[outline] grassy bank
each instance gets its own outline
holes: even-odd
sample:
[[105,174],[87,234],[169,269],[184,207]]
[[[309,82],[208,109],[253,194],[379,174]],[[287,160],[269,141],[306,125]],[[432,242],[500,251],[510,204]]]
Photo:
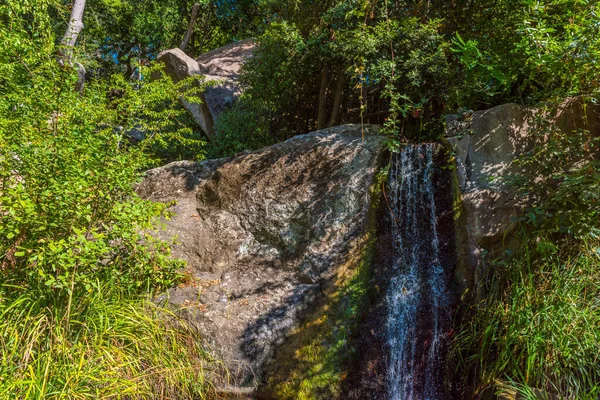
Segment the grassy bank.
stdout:
[[595,400],[600,394],[600,240],[590,238],[574,241],[552,241],[548,239],[526,237],[523,230],[523,244],[509,260],[487,266],[486,297],[472,306],[471,317],[458,336],[456,345],[464,366],[478,377],[477,392],[500,394],[512,398],[518,394],[524,399],[539,399],[543,393],[555,395],[562,399]]
[[39,399],[99,399],[118,398],[141,399],[205,399],[212,389],[208,383],[212,361],[202,348],[197,333],[188,328],[167,311],[147,301],[130,299],[111,294],[108,287],[96,293],[77,293],[70,304],[58,303],[24,289],[20,296],[0,299],[0,398]]

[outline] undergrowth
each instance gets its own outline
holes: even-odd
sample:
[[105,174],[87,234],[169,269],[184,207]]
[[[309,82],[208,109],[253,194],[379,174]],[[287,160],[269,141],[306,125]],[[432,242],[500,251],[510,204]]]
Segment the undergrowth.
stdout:
[[508,396],[519,394],[522,399],[539,399],[542,393],[552,394],[562,399],[596,400],[600,395],[600,240],[590,237],[578,241],[552,240],[545,238],[531,238],[523,231],[524,240],[511,259],[489,265],[485,299],[473,305],[471,317],[464,326],[455,343],[463,364],[461,371],[470,370],[478,377],[476,392],[482,393],[488,390]]
[[213,361],[201,346],[198,334],[166,310],[144,300],[135,300],[110,293],[110,288],[106,288],[93,294],[77,293],[71,306],[36,296],[32,290],[22,290],[20,296],[0,299],[0,399],[205,399],[213,391],[209,381]]

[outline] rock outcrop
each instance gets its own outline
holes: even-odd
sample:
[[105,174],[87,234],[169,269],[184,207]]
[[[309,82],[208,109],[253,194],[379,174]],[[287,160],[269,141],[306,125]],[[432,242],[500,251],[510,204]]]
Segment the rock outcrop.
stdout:
[[213,125],[218,116],[240,96],[239,75],[243,63],[252,56],[256,48],[256,44],[253,39],[246,39],[216,49],[206,53],[195,60],[188,56],[179,48],[166,50],[159,54],[158,61],[162,62],[168,75],[177,83],[185,78],[195,76],[202,78],[202,82],[211,84],[203,93],[199,95],[200,103],[182,100],[183,105],[210,140],[214,133]]
[[475,247],[474,252],[478,252],[482,249],[492,251],[501,249],[505,239],[516,225],[515,220],[522,215],[522,204],[507,184],[507,178],[518,172],[518,166],[514,161],[534,146],[534,132],[540,128],[537,117],[543,116],[545,121],[553,128],[568,132],[578,129],[588,130],[594,135],[600,135],[600,106],[595,104],[585,104],[582,98],[572,98],[565,101],[551,111],[524,107],[516,104],[505,104],[487,110],[448,116],[446,120],[446,137],[456,155],[458,177],[463,203],[467,217],[467,226],[472,243]]
[[234,378],[234,384],[252,386],[261,374],[275,347],[283,341],[288,331],[297,325],[302,314],[345,258],[348,247],[364,228],[369,202],[369,189],[385,153],[384,137],[369,134],[376,129],[369,126],[363,141],[360,126],[342,126],[295,137],[283,143],[254,152],[243,153],[233,158],[202,162],[177,162],[147,172],[145,180],[139,185],[138,192],[144,198],[166,202],[177,201],[171,209],[176,215],[166,223],[166,230],[156,234],[166,239],[177,236],[179,243],[173,247],[175,255],[187,261],[191,278],[188,284],[172,289],[165,296],[172,305],[178,306],[185,317],[198,327],[222,358]]
[[238,99],[242,92],[239,82],[239,76],[243,63],[253,55],[257,47],[255,40],[250,38],[221,47],[206,53],[196,59],[201,71],[208,81],[219,82],[205,90],[205,94],[208,106],[212,116],[216,120],[220,114]]
[[489,110],[476,112],[461,119],[457,116],[447,117],[447,137],[455,152],[459,183],[468,220],[467,226],[472,240],[480,247],[492,247],[502,240],[503,235],[511,230],[514,225],[514,219],[520,215],[520,207],[514,194],[509,189],[504,180],[515,168],[513,161],[527,150],[528,143],[527,138],[527,109],[515,104],[506,104]]

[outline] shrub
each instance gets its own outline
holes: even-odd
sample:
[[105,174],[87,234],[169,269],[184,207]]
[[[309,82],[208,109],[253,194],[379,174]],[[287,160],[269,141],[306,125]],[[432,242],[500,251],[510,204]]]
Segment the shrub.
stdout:
[[[0,67],[0,355],[0,398],[158,398],[162,397],[201,398],[210,390],[203,368],[208,358],[197,343],[197,335],[167,312],[141,299],[180,282],[182,262],[171,258],[169,245],[146,234],[165,213],[165,206],[140,199],[133,190],[141,171],[161,156],[158,138],[167,144],[177,142],[181,131],[178,125],[177,89],[163,80],[133,88],[121,79],[88,82],[84,95],[73,91],[77,73],[58,65],[48,10],[59,6],[57,1],[44,0],[33,2],[10,1],[10,7],[0,7]],[[138,123],[153,135],[139,146],[130,146],[125,135],[114,128],[121,125],[128,127]],[[115,98],[109,93],[122,93]]]
[[265,112],[261,112],[252,102],[242,99],[231,108],[227,110],[220,115],[215,127],[216,134],[209,148],[207,155],[212,158],[231,156],[245,150],[254,150],[274,143],[274,139],[268,133],[269,124]]

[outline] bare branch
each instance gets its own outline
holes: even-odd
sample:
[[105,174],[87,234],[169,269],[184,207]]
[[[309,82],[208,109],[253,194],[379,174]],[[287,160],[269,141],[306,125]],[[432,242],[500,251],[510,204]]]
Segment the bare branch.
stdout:
[[195,3],[192,8],[191,15],[189,22],[187,31],[185,36],[182,42],[179,47],[184,52],[192,36],[194,29],[195,24],[197,17],[200,4],[199,3]]
[[79,35],[84,26],[83,21],[83,14],[87,0],[74,0],[67,29],[61,41],[61,45],[58,54],[57,61],[62,65],[68,65],[76,69],[78,73],[78,80],[76,86],[76,91],[80,93],[83,91],[85,78],[85,69],[81,63],[73,61],[73,50]]

